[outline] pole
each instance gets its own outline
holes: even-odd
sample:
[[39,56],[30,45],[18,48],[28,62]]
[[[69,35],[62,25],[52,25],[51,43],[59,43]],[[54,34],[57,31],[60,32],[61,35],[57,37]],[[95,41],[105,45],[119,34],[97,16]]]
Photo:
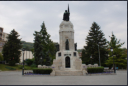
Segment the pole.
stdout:
[[[113,59],[113,64],[114,68],[113,66],[114,70],[114,73],[116,73],[114,61],[114,56]],[[113,56],[113,51],[112,54]]]
[[24,50],[23,53],[23,64],[22,75],[24,75]]
[[92,57],[91,59],[91,63],[93,66],[92,61]]
[[99,45],[98,45],[99,57],[99,66],[101,66],[100,61],[100,54]]

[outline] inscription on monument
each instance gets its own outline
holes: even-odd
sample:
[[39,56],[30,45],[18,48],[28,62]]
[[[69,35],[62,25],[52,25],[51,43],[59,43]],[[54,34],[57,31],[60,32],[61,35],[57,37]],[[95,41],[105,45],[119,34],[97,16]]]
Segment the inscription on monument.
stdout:
[[71,56],[71,54],[64,54],[64,56]]

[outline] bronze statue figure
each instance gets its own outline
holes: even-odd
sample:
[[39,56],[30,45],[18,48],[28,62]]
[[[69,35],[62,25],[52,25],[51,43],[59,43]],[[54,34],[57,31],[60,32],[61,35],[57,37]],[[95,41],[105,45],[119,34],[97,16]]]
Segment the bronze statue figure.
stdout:
[[56,45],[56,50],[59,51],[59,44]]
[[65,43],[65,49],[68,50],[69,50],[69,43],[68,38]]
[[65,21],[69,21],[70,12],[69,11],[69,4],[68,7],[68,12],[66,9],[65,12],[63,16],[63,20]]
[[75,45],[75,51],[77,51],[77,43],[73,44]]

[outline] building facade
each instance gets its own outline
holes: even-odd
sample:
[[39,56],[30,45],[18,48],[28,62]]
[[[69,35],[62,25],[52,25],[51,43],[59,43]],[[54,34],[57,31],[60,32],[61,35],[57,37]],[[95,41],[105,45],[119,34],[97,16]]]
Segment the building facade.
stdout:
[[[29,59],[35,58],[34,57],[31,51],[24,51],[24,60]],[[23,61],[23,52],[21,50],[20,62],[18,63],[22,63]]]
[[1,26],[0,28],[0,53],[1,53],[4,45],[7,40],[8,34],[2,31],[4,30]]

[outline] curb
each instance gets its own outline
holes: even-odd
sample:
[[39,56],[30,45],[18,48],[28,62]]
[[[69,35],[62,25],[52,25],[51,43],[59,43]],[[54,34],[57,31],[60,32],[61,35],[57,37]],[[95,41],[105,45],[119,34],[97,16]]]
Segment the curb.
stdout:
[[34,74],[36,75],[32,74],[34,75],[21,75],[24,76],[52,76],[50,75],[38,75]]
[[99,75],[118,75],[114,73],[109,73],[111,74],[87,74],[87,76]]

